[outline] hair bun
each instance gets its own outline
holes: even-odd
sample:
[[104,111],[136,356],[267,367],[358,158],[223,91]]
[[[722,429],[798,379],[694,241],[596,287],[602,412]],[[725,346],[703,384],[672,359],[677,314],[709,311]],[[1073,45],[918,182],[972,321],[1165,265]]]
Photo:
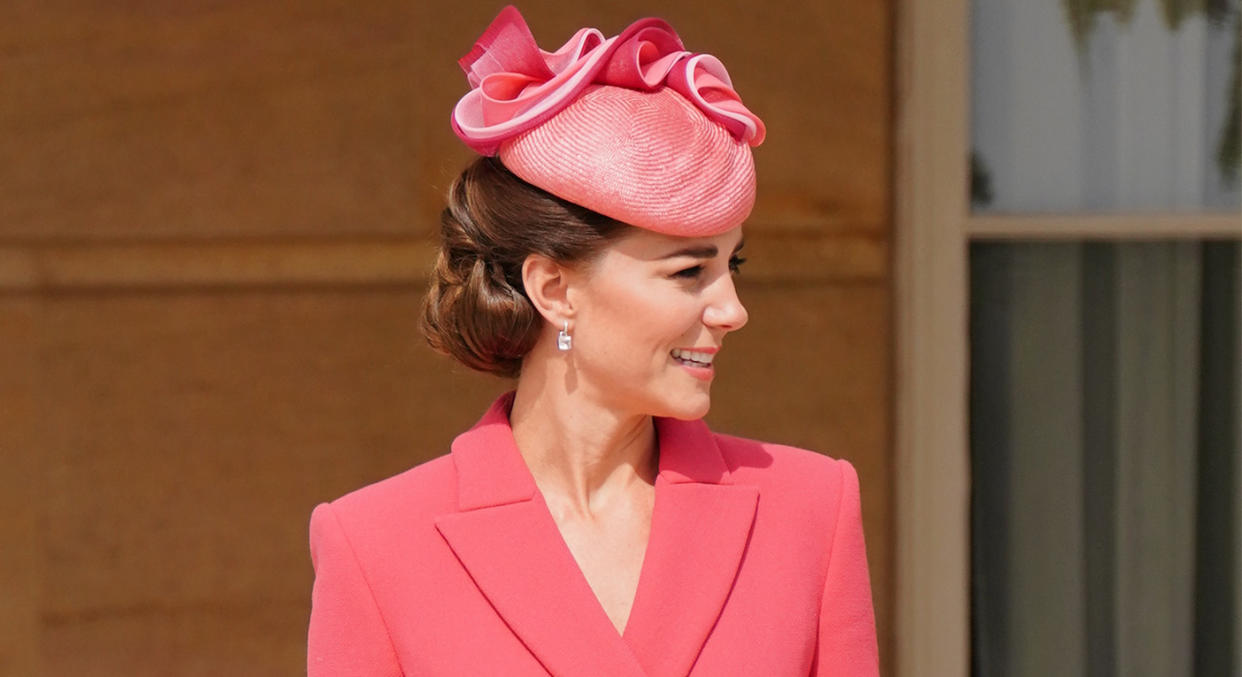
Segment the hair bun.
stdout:
[[421,327],[430,347],[476,370],[506,377],[518,377],[523,359],[537,343],[545,321],[527,297],[522,282],[522,267],[528,255],[539,254],[566,265],[589,260],[610,240],[619,235],[626,226],[554,196],[517,178],[497,158],[479,158],[464,170],[450,188],[448,204],[441,214],[441,244],[422,311]]

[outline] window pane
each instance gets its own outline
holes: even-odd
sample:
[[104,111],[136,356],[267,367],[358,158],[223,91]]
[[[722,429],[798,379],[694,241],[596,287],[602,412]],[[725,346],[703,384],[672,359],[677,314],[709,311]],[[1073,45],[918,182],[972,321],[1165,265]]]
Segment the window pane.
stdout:
[[1237,242],[979,243],[971,246],[972,626],[975,676],[1157,677],[1240,674],[1240,593],[1242,410],[1242,246]]
[[1047,212],[1236,211],[1240,204],[1239,139],[1240,3],[1236,0],[972,0],[972,203],[976,211],[1043,213]]

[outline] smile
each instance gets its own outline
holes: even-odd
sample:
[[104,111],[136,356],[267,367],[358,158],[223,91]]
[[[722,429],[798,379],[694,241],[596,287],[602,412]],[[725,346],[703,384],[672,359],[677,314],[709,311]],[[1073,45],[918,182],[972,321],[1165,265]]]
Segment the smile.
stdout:
[[692,351],[680,349],[674,349],[670,353],[674,359],[689,366],[700,367],[710,367],[714,358],[714,354],[706,352]]

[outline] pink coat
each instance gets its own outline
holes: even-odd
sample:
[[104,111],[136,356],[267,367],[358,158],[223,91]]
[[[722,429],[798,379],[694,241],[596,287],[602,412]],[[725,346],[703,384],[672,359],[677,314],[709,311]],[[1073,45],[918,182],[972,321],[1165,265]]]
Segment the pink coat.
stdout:
[[878,676],[878,656],[856,473],[850,463],[803,450],[712,433],[703,422],[656,418],[660,455],[650,539],[629,621],[623,634],[617,633],[576,564],[516,448],[508,420],[512,393],[502,396],[473,428],[453,441],[451,453],[314,509],[310,527],[311,552],[316,574],[309,631],[308,668],[309,676],[470,675],[605,677],[753,675],[767,677],[801,675],[865,677]]

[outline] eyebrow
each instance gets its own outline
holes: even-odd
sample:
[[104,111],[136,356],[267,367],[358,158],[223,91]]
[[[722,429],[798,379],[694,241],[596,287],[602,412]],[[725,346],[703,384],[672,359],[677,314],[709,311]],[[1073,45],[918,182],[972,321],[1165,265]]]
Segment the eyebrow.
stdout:
[[[687,257],[707,259],[716,257],[719,251],[715,245],[701,245],[703,246],[688,247],[672,252],[661,257],[661,259],[669,259],[679,257]],[[733,255],[742,249],[745,243],[745,239],[741,239],[733,250]]]

